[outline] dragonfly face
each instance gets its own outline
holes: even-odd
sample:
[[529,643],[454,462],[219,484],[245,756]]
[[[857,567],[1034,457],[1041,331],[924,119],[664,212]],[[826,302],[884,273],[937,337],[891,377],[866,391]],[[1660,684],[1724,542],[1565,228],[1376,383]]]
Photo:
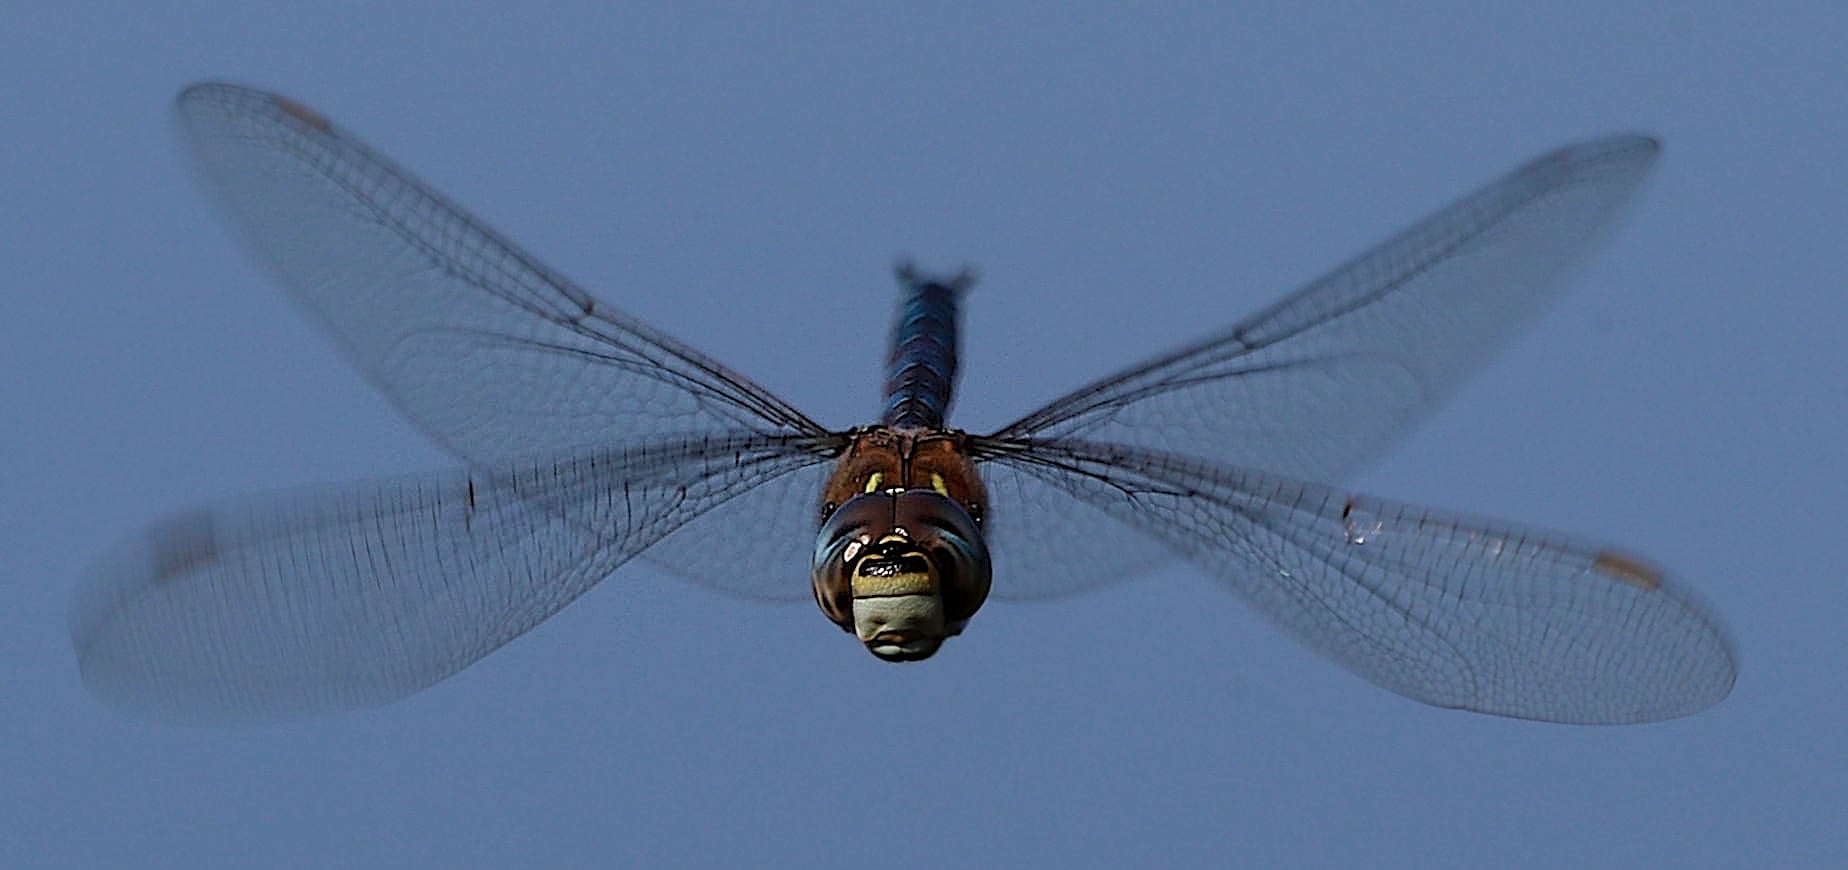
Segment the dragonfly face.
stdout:
[[975,517],[979,516],[982,488],[971,463],[960,454],[961,433],[913,433],[881,427],[858,434],[825,490],[824,523],[818,537],[811,571],[816,601],[830,620],[855,635],[876,657],[892,662],[919,661],[935,653],[946,638],[959,633],[986,599],[991,584],[991,561]]

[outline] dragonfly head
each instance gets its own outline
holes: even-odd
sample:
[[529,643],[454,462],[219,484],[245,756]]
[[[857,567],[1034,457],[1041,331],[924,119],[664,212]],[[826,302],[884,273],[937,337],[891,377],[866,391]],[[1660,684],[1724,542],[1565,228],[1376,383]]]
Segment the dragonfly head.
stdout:
[[979,530],[967,512],[952,499],[928,489],[869,493],[853,497],[830,514],[820,531],[813,566],[813,584],[818,605],[833,622],[854,634],[876,657],[895,662],[923,660],[936,652],[947,638],[959,633],[987,597],[991,575],[989,556]]

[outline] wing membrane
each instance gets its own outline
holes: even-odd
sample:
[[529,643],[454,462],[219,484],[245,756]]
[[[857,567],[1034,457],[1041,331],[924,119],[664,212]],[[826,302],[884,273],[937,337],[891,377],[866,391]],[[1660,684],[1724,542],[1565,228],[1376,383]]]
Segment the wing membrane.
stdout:
[[593,298],[342,129],[287,98],[230,85],[208,84],[187,89],[176,108],[202,174],[249,245],[296,300],[313,312],[372,382],[431,437],[470,461],[568,451],[674,433],[747,431],[762,434],[821,434],[822,428],[748,379]]
[[983,529],[993,564],[992,598],[1023,602],[1061,598],[1130,579],[1175,560],[1178,554],[1161,542],[1125,528],[1107,506],[1074,497],[1051,478],[1062,473],[1057,467],[1027,462],[984,461],[979,467],[987,492]]
[[542,462],[504,462],[457,471],[247,499],[175,516],[112,556],[80,586],[70,624],[85,680],[97,693],[124,707],[181,718],[266,719],[382,704],[433,684],[519,636],[584,593],[621,565],[694,518],[753,488],[826,460],[803,440],[756,437],[727,441],[699,440],[595,452]]
[[1340,480],[1389,449],[1406,428],[1452,393],[1466,375],[1555,296],[1564,273],[1598,238],[1653,165],[1660,146],[1646,137],[1620,135],[1556,151],[1481,189],[1217,336],[1063,397],[995,433],[996,439],[1020,441],[1063,437],[1127,444],[1315,480]]
[[[1730,643],[1716,618],[1692,595],[1642,560],[1562,535],[1345,494],[1331,488],[1115,445],[1062,442],[995,457],[991,464],[1040,483],[1035,501],[1076,501],[1172,549],[1227,586],[1290,636],[1376,684],[1425,703],[1526,719],[1586,723],[1642,722],[1682,716],[1715,704],[1730,691],[1737,669]],[[1080,528],[1073,537],[1101,536],[1102,529]]]

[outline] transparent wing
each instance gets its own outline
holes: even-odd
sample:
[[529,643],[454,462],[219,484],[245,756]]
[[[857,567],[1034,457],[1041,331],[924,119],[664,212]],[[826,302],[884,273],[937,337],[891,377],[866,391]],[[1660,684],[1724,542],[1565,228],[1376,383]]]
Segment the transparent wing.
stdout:
[[1468,196],[1220,335],[1066,396],[998,431],[994,438],[1019,441],[1065,437],[1128,444],[1313,480],[1341,480],[1388,450],[1408,426],[1449,396],[1463,378],[1555,296],[1564,273],[1601,234],[1656,160],[1660,146],[1650,138],[1620,135],[1555,151]]
[[244,238],[296,300],[314,313],[371,381],[432,438],[470,461],[568,451],[672,433],[820,434],[821,427],[750,381],[654,330],[609,308],[326,119],[283,97],[230,85],[208,84],[191,87],[178,99],[177,112],[201,173]]
[[811,585],[811,562],[819,528],[820,492],[834,465],[825,462],[795,471],[745,491],[719,509],[693,518],[642,553],[647,562],[716,590],[740,597],[779,602],[814,601]]
[[[1059,545],[1124,540],[1127,525],[1146,546],[1166,546],[1227,586],[1293,638],[1376,684],[1424,703],[1520,718],[1577,723],[1645,722],[1685,715],[1715,704],[1729,693],[1736,673],[1735,657],[1723,627],[1698,600],[1651,565],[1617,551],[1561,535],[1345,494],[1334,489],[1117,445],[1062,442],[997,456],[986,465],[1023,499],[1079,524],[1061,532]],[[1001,573],[1004,555],[1045,549],[1004,524],[998,506],[989,541],[996,560],[996,592],[1028,571],[1085,570],[1079,557],[1055,554],[1044,562],[1010,558],[1010,573]]]
[[[125,708],[185,719],[270,719],[386,703],[437,682],[519,636],[584,593],[625,562],[702,514],[735,518],[758,507],[736,497],[822,464],[827,457],[804,439],[757,437],[721,442],[704,439],[590,453],[540,463],[505,461],[461,471],[318,489],[231,502],[175,516],[111,556],[81,585],[72,609],[71,631],[85,681],[100,695]],[[806,593],[806,578],[799,574],[776,579]]]
[[1023,602],[1066,597],[1140,576],[1175,559],[1177,554],[1161,541],[1126,529],[1106,507],[1073,497],[1050,480],[1059,470],[1029,462],[982,461],[979,468],[988,497],[982,528],[993,566],[992,598]]

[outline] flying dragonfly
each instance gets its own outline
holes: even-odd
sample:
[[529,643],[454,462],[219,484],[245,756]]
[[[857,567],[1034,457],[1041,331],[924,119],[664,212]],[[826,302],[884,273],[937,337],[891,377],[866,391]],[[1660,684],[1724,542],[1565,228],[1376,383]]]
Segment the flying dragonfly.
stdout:
[[1377,458],[1556,295],[1567,270],[1602,236],[1655,162],[1660,146],[1644,136],[1606,137],[1557,150],[1480,189],[1225,331],[1075,391],[985,436],[946,425],[957,369],[959,303],[973,278],[902,268],[883,415],[876,425],[832,431],[729,368],[594,297],[320,114],[287,97],[211,82],[182,92],[176,114],[207,184],[249,247],[377,388],[427,434],[465,462],[459,470],[233,500],[173,515],[108,556],[79,586],[69,621],[83,678],[95,693],[124,708],[180,718],[271,719],[384,704],[439,682],[529,630],[636,558],[719,590],[768,600],[812,596],[827,618],[885,661],[924,660],[967,627],[987,598],[1042,600],[1117,582],[1176,556],[1234,592],[1284,632],[1365,679],[1422,703],[1512,717],[1578,723],[1643,722],[1690,714],[1728,695],[1736,659],[1722,624],[1681,584],[1641,557],[1577,537],[1355,495],[1330,486]]

